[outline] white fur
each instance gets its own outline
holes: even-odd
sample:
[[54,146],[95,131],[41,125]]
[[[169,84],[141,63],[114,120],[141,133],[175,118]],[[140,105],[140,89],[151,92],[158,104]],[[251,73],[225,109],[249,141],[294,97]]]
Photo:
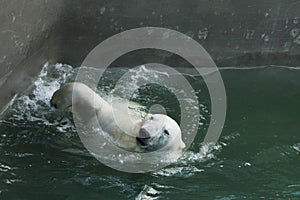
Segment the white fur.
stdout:
[[166,115],[158,114],[148,114],[144,119],[124,111],[126,110],[114,107],[104,100],[89,87],[82,83],[75,82],[73,83],[68,83],[54,93],[51,100],[51,104],[58,109],[65,109],[72,108],[72,112],[73,112],[81,117],[85,120],[88,120],[96,115],[98,121],[103,131],[109,134],[115,143],[120,147],[129,151],[142,152],[154,151],[159,149],[176,151],[184,148],[185,146],[181,138],[181,130],[177,123],[171,118]]

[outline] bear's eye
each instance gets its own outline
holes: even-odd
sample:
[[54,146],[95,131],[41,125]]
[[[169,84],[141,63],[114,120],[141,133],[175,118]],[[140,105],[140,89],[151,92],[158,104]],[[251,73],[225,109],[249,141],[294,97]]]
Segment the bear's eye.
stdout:
[[167,136],[168,135],[170,134],[168,130],[165,129],[164,132]]
[[155,118],[152,116],[151,115],[150,120],[153,120]]

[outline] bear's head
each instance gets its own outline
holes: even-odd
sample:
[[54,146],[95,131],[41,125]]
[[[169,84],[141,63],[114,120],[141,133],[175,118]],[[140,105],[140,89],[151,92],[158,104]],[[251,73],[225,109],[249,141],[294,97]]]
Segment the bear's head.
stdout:
[[136,141],[139,147],[145,152],[160,150],[182,150],[185,146],[185,145],[181,138],[181,130],[179,126],[176,121],[166,115],[160,114],[148,114],[145,118],[136,138]]

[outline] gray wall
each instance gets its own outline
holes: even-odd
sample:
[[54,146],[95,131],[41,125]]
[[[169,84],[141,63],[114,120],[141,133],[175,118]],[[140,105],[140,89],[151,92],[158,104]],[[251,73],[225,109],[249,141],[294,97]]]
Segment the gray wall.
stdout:
[[55,54],[52,50],[56,45],[52,38],[57,34],[56,25],[59,20],[63,5],[63,1],[33,0],[0,0],[0,44],[1,42],[0,51],[0,113],[3,108],[12,98],[16,94],[22,92],[27,89],[41,69],[42,66],[46,61],[51,60],[55,62],[56,58]]
[[[300,0],[253,0],[249,1],[243,0],[163,0],[67,0],[0,0],[0,43],[0,109],[4,106],[14,95],[26,89],[46,61],[67,63],[77,67],[93,47],[108,37],[127,29],[145,26],[156,26],[174,29],[191,36],[202,44],[220,67],[227,66],[287,65],[292,66],[300,66]],[[135,52],[125,56],[114,63],[115,66],[126,65],[134,65],[145,62],[153,61],[183,66],[187,64],[172,54],[148,50],[150,51]]]

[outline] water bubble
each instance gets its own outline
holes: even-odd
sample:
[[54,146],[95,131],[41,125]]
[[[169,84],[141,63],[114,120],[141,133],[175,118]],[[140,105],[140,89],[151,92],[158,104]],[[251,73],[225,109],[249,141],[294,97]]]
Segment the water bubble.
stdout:
[[100,14],[103,15],[105,13],[106,9],[105,7],[101,7],[100,10]]

